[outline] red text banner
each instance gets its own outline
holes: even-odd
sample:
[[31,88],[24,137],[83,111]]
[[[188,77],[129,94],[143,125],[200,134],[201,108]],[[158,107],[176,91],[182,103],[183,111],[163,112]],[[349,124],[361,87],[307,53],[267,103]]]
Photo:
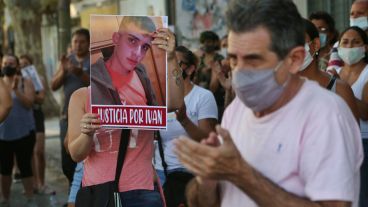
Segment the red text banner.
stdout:
[[92,113],[98,114],[103,126],[118,128],[122,127],[136,128],[159,129],[166,129],[166,107],[139,106],[126,106],[113,105],[115,106],[107,105],[92,105]]

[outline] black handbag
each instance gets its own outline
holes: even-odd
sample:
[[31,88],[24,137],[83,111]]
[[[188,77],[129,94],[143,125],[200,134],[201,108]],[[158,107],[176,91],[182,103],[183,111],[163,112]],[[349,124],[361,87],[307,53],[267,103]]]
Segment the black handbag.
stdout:
[[186,198],[185,193],[186,187],[190,180],[194,178],[194,175],[190,173],[178,171],[169,173],[168,172],[167,168],[168,168],[164,155],[164,151],[162,141],[162,139],[158,131],[156,135],[158,143],[159,152],[161,159],[161,161],[166,179],[165,183],[163,185],[163,189],[167,207],[187,206]]
[[130,137],[130,129],[122,129],[121,137],[118,154],[115,176],[115,180],[100,184],[96,185],[83,187],[78,191],[75,204],[76,207],[123,207],[120,197],[118,188],[120,176],[123,166],[128,144]]
[[193,174],[187,172],[175,171],[177,172],[173,172],[169,173],[166,177],[166,180],[163,186],[167,207],[187,206],[186,197],[185,195],[186,187],[190,180],[194,178]]

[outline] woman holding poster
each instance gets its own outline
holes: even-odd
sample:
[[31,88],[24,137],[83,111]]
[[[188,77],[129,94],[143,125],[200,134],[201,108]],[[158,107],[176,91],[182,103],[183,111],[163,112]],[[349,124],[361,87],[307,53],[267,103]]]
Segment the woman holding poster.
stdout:
[[[114,46],[114,50],[110,57],[101,58],[91,67],[91,87],[79,89],[72,95],[69,110],[69,118],[68,144],[71,157],[77,162],[84,161],[84,170],[82,182],[82,186],[90,186],[104,183],[108,181],[114,180],[118,148],[120,141],[121,129],[102,127],[101,116],[92,112],[91,104],[118,105],[131,105],[144,106],[156,104],[155,95],[145,70],[139,66],[148,51],[155,47],[162,49],[167,52],[169,73],[172,77],[168,77],[169,95],[174,94],[168,102],[168,109],[179,108],[182,102],[174,100],[183,100],[182,81],[181,72],[177,65],[174,49],[175,45],[175,36],[167,29],[158,29],[152,20],[153,17],[133,16],[135,17],[125,16],[119,25],[118,32],[114,32],[112,36],[112,42]],[[163,206],[163,202],[154,182],[154,170],[152,166],[153,144],[153,130],[132,129],[129,143],[119,183],[119,190],[121,199],[126,206],[144,206],[159,207]],[[123,110],[119,116],[123,116]],[[100,83],[102,79],[104,84]]]

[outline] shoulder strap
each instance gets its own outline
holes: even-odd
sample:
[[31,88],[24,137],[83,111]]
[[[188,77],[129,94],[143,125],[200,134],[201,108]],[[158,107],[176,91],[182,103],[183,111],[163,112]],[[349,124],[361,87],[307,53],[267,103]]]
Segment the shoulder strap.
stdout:
[[159,131],[155,132],[155,133],[157,137],[159,152],[161,158],[161,162],[163,167],[165,176],[167,177],[168,173],[167,172],[167,164],[164,157],[164,151],[162,141],[162,137],[160,136],[160,132]]
[[327,86],[326,88],[329,90],[331,90],[335,84],[337,78],[334,74],[330,79],[330,81]]
[[115,185],[115,192],[119,192],[118,190],[120,177],[122,170],[128,145],[130,137],[130,129],[122,129],[120,142],[119,147],[117,162],[115,177],[115,181],[114,179]]

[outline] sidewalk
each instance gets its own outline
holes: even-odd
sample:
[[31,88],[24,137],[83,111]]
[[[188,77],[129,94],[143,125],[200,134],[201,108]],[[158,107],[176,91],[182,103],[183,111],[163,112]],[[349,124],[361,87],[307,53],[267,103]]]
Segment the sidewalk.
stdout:
[[[53,189],[56,193],[56,199],[58,202],[58,207],[61,206],[67,202],[68,187],[67,180],[63,174],[61,168],[60,140],[59,139],[59,119],[56,117],[45,121],[46,137],[45,145],[46,161],[46,183],[49,188]],[[23,193],[23,187],[21,183],[13,183],[12,186],[11,203],[11,207],[26,207],[25,202],[26,200],[22,193]],[[50,195],[45,195],[35,194],[35,201],[39,207],[49,207],[50,199]]]

